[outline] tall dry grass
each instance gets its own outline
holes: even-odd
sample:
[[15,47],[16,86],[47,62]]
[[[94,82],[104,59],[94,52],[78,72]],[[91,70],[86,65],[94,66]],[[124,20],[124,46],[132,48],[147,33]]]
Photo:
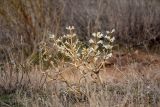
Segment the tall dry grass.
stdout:
[[[89,1],[91,0],[85,0],[81,1],[77,0],[62,0],[58,1],[54,0],[45,0],[47,1],[40,0],[34,1],[28,0],[30,1],[18,0],[12,0],[4,1],[6,0],[1,0],[0,7],[1,31],[1,35],[6,38],[11,39],[7,41],[19,44],[23,38],[27,46],[28,45],[34,45],[45,37],[44,35],[48,32],[54,32],[55,34],[64,33],[64,27],[69,25],[73,25],[77,28],[77,32],[83,35],[82,40],[90,36],[91,32],[99,30],[103,30],[115,28],[117,32],[117,36],[119,42],[126,43],[130,43],[137,44],[146,40],[154,39],[160,35],[159,31],[160,21],[159,19],[160,15],[160,4],[158,0],[152,0],[148,1],[142,0],[95,0]],[[33,47],[30,47],[32,51]]]
[[[63,82],[57,80],[53,81],[47,82],[43,84],[45,77],[40,73],[34,69],[30,73],[29,78],[30,76],[30,81],[26,81],[29,79],[25,73],[21,84],[14,85],[14,76],[8,80],[4,78],[2,79],[5,80],[5,84],[2,85],[6,87],[6,92],[1,93],[0,100],[0,106],[3,107],[59,107],[105,107],[133,107],[138,106],[147,107],[145,106],[154,107],[159,107],[160,105],[159,101],[160,99],[159,81],[155,79],[157,79],[157,73],[159,76],[160,72],[158,71],[159,67],[148,67],[142,69],[149,70],[151,74],[152,75],[144,75],[146,76],[141,75],[137,68],[136,69],[136,65],[132,64],[134,65],[130,65],[130,67],[126,68],[126,70],[131,73],[125,73],[124,75],[124,71],[120,68],[122,67],[116,68],[122,70],[120,71],[113,71],[116,72],[111,74],[109,79],[108,77],[107,82],[102,85],[85,83],[80,87],[81,92],[77,92],[76,90],[72,90]],[[112,80],[113,75],[117,75],[116,73],[120,74],[124,76],[119,78],[124,80],[120,82],[121,81]],[[76,89],[76,84],[74,87],[74,85],[71,87]],[[9,83],[10,80],[12,84]],[[154,72],[154,75],[153,74],[152,72]],[[104,76],[104,74],[101,75]],[[16,89],[13,88],[15,87]],[[15,89],[13,90],[10,89]]]

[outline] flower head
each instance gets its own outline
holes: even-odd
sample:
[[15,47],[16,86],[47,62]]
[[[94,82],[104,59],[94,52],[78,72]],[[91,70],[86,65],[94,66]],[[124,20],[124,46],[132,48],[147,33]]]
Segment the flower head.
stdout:
[[99,44],[103,44],[103,42],[104,41],[100,40],[96,43]]
[[93,38],[94,37],[101,38],[103,37],[103,34],[100,32],[96,32],[98,33],[92,33]]
[[92,36],[95,37],[96,37],[97,34],[96,33],[92,33]]
[[110,53],[106,56],[109,58],[112,57],[112,53]]
[[111,37],[107,35],[104,37],[111,42],[114,42],[115,38],[116,37]]
[[102,33],[98,33],[97,36],[98,38],[102,38],[103,36],[103,34]]
[[91,39],[90,38],[89,43],[94,43],[93,39]]
[[74,30],[76,28],[73,26],[69,26],[65,28],[68,30]]
[[110,42],[114,42],[115,38],[116,37],[112,37],[110,40]]
[[50,40],[51,39],[54,39],[56,37],[54,36],[56,35],[53,34],[49,35]]
[[108,34],[111,32],[107,31],[105,32]]
[[109,40],[111,39],[111,37],[107,35],[103,38],[105,38]]
[[115,29],[112,29],[111,33],[114,33],[115,31]]
[[110,45],[104,45],[102,46],[106,49],[112,49],[114,47]]

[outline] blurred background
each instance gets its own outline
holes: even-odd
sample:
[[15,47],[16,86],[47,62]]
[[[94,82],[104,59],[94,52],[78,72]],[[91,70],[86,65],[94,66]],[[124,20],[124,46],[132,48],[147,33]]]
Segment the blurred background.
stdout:
[[[20,53],[21,57],[28,56],[35,51],[37,46],[39,42],[47,38],[48,34],[52,33],[59,36],[65,33],[65,27],[71,25],[75,26],[77,32],[80,36],[78,37],[82,40],[88,40],[88,37],[90,37],[92,32],[100,31],[105,32],[106,30],[110,30],[114,28],[116,31],[115,35],[116,39],[116,44],[123,47],[138,47],[156,50],[160,43],[160,0],[0,0],[0,59],[3,59],[6,54],[10,54],[9,58],[10,57],[18,57]],[[21,53],[23,49],[24,54]]]

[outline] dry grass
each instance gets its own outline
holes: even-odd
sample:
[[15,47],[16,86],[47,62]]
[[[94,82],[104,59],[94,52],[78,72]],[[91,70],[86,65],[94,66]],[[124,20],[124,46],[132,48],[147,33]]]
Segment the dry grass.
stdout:
[[[86,81],[79,83],[78,79],[82,76],[76,69],[69,65],[67,68],[61,68],[63,72],[57,76],[57,73],[54,73],[53,69],[47,70],[48,74],[52,74],[52,76],[57,78],[51,80],[46,78],[45,74],[39,72],[42,70],[37,67],[33,67],[25,71],[21,69],[21,67],[16,67],[13,70],[13,65],[7,66],[5,68],[1,73],[1,84],[0,82],[1,90],[1,95],[0,99],[1,103],[0,103],[2,107],[14,106],[15,107],[60,107],[62,106],[67,107],[86,107],[90,106],[92,107],[96,106],[101,107],[133,107],[138,106],[147,107],[145,106],[157,107],[159,106],[160,86],[160,73],[159,69],[160,61],[160,57],[156,55],[146,54],[140,51],[136,52],[126,53],[121,53],[119,52],[114,54],[114,55],[106,65],[106,69],[100,71],[99,76],[102,81],[103,82],[99,84],[89,73],[90,78],[86,78],[90,81]],[[16,68],[19,68],[19,70],[15,72]],[[80,89],[80,91],[76,91]],[[20,78],[17,80],[15,79]]]

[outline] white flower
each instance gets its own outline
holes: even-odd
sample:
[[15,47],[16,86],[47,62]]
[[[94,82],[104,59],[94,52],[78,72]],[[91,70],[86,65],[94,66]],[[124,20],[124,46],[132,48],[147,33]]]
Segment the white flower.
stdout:
[[110,42],[114,42],[115,38],[116,37],[112,37],[111,39],[111,37],[106,35],[105,38],[109,40]]
[[102,35],[104,34],[101,33],[97,34],[98,39],[99,38],[102,38],[104,36]]
[[116,37],[112,37],[110,40],[110,42],[114,42],[115,38]]
[[96,54],[96,55],[100,55],[102,53],[98,50]]
[[50,40],[51,39],[54,39],[56,37],[54,36],[56,35],[53,34],[49,35]]
[[69,34],[62,36],[65,38],[72,38],[76,36],[75,32],[74,34]]
[[89,43],[93,43],[95,42],[91,39],[90,38]]
[[71,29],[75,29],[74,25],[73,27],[72,25]]
[[101,33],[102,32],[97,32],[97,35],[100,35]]
[[110,45],[103,45],[104,48],[108,49],[112,49],[114,47]]
[[112,57],[112,53],[110,53],[105,57],[103,58],[107,59],[109,58]]
[[74,37],[77,35],[75,33],[71,35]]
[[62,38],[67,38],[67,35],[63,35]]
[[95,37],[102,38],[103,36],[104,35],[100,32],[96,32],[98,33],[92,33],[92,36]]
[[96,33],[92,33],[92,36],[95,37],[96,37],[97,34]]
[[101,40],[96,43],[98,44],[103,44],[103,41]]
[[65,28],[68,30],[74,30],[75,29],[74,26],[69,26]]
[[105,32],[108,34],[111,32],[107,31]]
[[67,41],[64,42],[66,43],[64,44],[69,45],[69,42]]
[[72,35],[68,34],[63,37],[67,38],[70,38],[71,36]]
[[94,48],[89,48],[90,53],[92,51],[94,51]]
[[103,38],[105,38],[109,40],[111,39],[111,37],[107,35]]
[[59,39],[56,40],[57,44],[58,43],[62,41]]
[[106,56],[108,57],[112,57],[112,53],[110,53]]
[[115,29],[112,29],[111,33],[114,33],[115,31]]

